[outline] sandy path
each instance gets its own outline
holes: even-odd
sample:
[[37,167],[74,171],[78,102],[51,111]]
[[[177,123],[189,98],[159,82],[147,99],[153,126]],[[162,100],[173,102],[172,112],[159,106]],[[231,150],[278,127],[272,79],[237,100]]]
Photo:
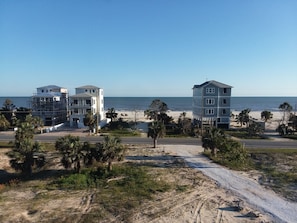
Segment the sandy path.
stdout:
[[187,162],[190,167],[197,169],[207,176],[215,180],[223,188],[231,191],[239,197],[260,211],[271,216],[276,222],[297,222],[297,204],[286,200],[280,197],[272,191],[264,188],[257,181],[242,175],[238,172],[229,170],[222,167],[211,162],[199,153],[203,150],[200,146],[165,145],[164,147],[166,151],[181,157]]

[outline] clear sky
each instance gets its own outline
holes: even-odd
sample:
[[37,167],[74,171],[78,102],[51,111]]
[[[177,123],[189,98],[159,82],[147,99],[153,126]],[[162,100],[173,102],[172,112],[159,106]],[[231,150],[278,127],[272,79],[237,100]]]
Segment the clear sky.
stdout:
[[215,80],[233,86],[232,96],[297,96],[297,0],[291,0],[0,0],[0,96],[31,96],[39,87],[52,84],[68,88],[73,94],[75,87],[90,84],[103,88],[106,96],[192,96],[192,88],[194,84],[201,84],[207,80]]

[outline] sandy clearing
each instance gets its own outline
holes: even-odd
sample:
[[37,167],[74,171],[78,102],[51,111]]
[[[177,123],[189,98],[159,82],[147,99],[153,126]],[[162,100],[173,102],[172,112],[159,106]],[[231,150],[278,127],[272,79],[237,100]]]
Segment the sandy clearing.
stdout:
[[297,222],[297,204],[286,200],[280,197],[274,192],[263,187],[256,181],[243,175],[236,171],[229,170],[212,162],[208,159],[201,155],[202,147],[200,146],[191,146],[169,145],[164,145],[166,152],[182,157],[190,167],[194,168],[202,172],[202,173],[216,181],[219,186],[227,190],[231,191],[236,195],[252,206],[256,209],[266,214],[270,215],[275,222]]

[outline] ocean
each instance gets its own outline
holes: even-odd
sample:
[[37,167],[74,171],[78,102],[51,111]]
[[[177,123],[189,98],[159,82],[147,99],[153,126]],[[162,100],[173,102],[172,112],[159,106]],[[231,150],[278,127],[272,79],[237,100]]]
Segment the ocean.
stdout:
[[[174,111],[192,111],[192,97],[133,97],[104,97],[104,106],[106,111],[109,108],[115,108],[115,110],[124,110],[128,111],[135,110],[146,110],[154,99],[159,99],[164,102],[168,105],[169,110]],[[271,111],[279,111],[278,106],[283,103],[288,102],[292,107],[295,112],[297,109],[297,97],[231,97],[231,111],[241,111],[248,108],[252,111],[262,111],[266,110]],[[16,107],[25,107],[30,108],[30,97],[0,97],[0,108],[6,99],[10,99]]]

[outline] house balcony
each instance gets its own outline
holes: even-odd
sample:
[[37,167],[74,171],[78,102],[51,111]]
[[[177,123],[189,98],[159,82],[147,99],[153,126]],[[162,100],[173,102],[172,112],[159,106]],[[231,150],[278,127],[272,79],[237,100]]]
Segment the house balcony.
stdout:
[[70,103],[70,108],[90,108],[93,106],[91,104],[87,103]]

